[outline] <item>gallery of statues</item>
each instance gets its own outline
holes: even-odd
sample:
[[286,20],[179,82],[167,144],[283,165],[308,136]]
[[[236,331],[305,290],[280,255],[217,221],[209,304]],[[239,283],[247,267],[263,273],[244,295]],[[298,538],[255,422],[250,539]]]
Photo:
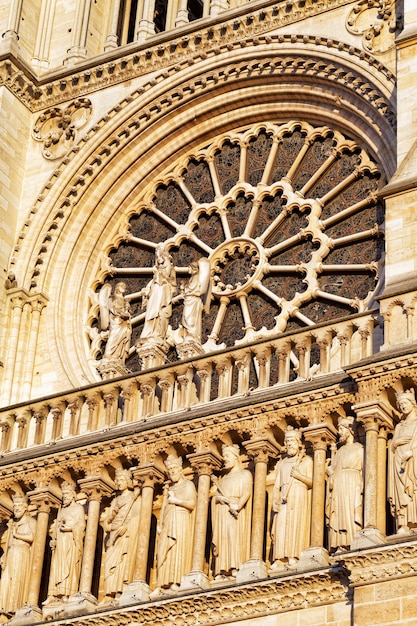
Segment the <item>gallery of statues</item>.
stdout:
[[417,8],[411,0],[0,0],[0,624],[218,626],[417,626]]

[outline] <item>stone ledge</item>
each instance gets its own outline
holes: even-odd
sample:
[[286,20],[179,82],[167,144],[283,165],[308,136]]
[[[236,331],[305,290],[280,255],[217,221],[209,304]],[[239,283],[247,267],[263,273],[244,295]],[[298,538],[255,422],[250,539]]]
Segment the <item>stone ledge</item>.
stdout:
[[347,578],[343,569],[336,567],[302,575],[283,577],[246,585],[236,585],[209,592],[206,590],[199,593],[185,594],[175,599],[142,604],[129,607],[117,607],[69,620],[61,619],[54,621],[55,626],[73,625],[90,626],[95,624],[114,626],[133,624],[167,626],[172,624],[174,619],[177,626],[187,625],[212,626],[230,621],[244,620],[328,604],[350,601],[350,592]]

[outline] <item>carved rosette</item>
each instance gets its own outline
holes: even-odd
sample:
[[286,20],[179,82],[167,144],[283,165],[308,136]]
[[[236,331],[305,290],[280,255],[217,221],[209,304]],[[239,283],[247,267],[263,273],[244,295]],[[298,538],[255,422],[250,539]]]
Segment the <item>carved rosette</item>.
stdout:
[[348,31],[355,35],[361,35],[363,48],[367,51],[376,54],[380,54],[385,52],[392,48],[395,44],[395,34],[397,27],[394,0],[362,0],[353,7],[348,15],[346,22],[346,27]]
[[43,112],[37,119],[34,127],[32,133],[33,138],[37,141],[42,143],[42,153],[45,158],[49,160],[55,160],[61,158],[66,155],[73,146],[77,138],[77,130],[85,126],[92,113],[92,106],[91,101],[87,98],[80,98],[64,108],[54,107]]

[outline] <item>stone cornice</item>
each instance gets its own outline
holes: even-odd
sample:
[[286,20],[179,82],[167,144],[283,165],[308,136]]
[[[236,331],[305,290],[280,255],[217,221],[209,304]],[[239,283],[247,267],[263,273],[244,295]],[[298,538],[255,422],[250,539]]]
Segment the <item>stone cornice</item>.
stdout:
[[346,574],[341,568],[270,580],[251,584],[223,588],[216,590],[190,595],[162,602],[141,604],[134,607],[102,611],[81,617],[54,621],[55,626],[66,626],[70,623],[78,626],[97,624],[108,626],[128,625],[133,623],[166,626],[170,625],[174,616],[181,617],[181,624],[204,626],[208,626],[256,618],[303,608],[349,601],[350,595]]
[[277,39],[280,43],[300,43],[313,46],[322,45],[358,58],[362,64],[366,64],[385,77],[388,82],[394,84],[394,76],[390,70],[369,53],[342,42],[321,37],[298,35],[267,36],[266,33],[348,4],[350,0],[328,0],[322,3],[311,0],[302,0],[298,2],[258,3],[255,10],[252,2],[214,18],[206,19],[203,24],[194,22],[186,28],[167,32],[140,45],[134,44],[120,48],[110,54],[104,54],[82,64],[54,71],[39,78],[27,64],[11,55],[0,60],[0,82],[33,112],[93,93],[98,90],[172,66],[175,70],[211,56],[217,56],[234,48],[270,43]]
[[[392,546],[380,546],[376,549],[365,550],[350,554],[343,559],[343,564],[349,571],[350,585],[353,587],[406,577],[417,574],[417,548],[416,541],[409,541]],[[398,535],[390,539],[398,539]]]

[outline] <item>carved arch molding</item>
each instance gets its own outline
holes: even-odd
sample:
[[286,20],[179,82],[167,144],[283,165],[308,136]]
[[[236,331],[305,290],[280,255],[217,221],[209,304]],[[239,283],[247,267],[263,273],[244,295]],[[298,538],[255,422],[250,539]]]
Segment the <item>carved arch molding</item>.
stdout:
[[[88,313],[87,333],[91,359],[98,364],[105,344],[99,332],[98,292],[104,282],[126,281],[133,312],[132,347],[127,365],[132,371],[139,368],[134,344],[141,334],[144,317],[138,294],[151,277],[156,245],[164,241],[177,267],[177,284],[187,280],[189,264],[203,257],[209,257],[213,281],[213,296],[210,311],[203,319],[203,339],[206,351],[266,337],[335,319],[372,308],[381,275],[384,249],[382,233],[383,211],[376,192],[385,182],[379,166],[358,144],[330,127],[314,127],[302,120],[282,124],[270,122],[229,132],[183,158],[168,169],[142,199],[139,191],[135,205],[126,215],[117,239],[108,243],[98,281],[92,287]],[[174,330],[181,322],[182,298],[176,295],[171,323]]]

